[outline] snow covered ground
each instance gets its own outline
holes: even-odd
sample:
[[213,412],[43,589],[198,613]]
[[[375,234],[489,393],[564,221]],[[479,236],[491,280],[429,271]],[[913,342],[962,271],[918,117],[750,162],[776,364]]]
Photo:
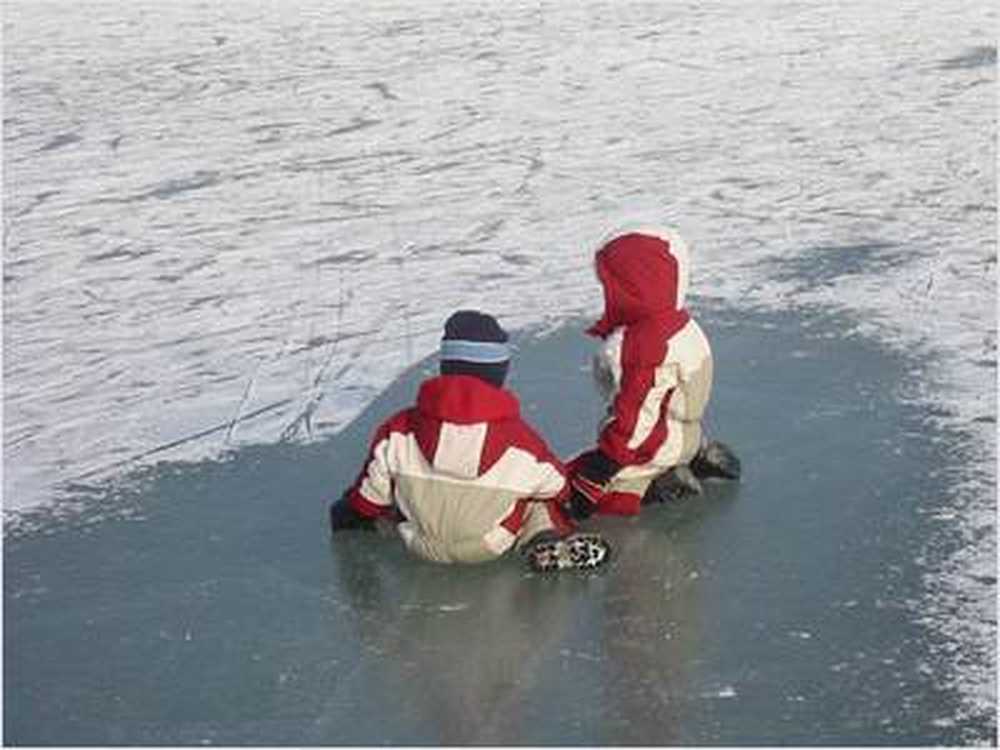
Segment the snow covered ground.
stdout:
[[596,312],[601,298],[589,263],[595,240],[627,217],[679,224],[694,249],[692,291],[702,299],[773,310],[817,307],[848,312],[856,331],[924,360],[920,387],[901,390],[934,420],[968,437],[954,448],[953,512],[939,521],[969,541],[940,561],[927,585],[942,610],[927,615],[957,639],[983,644],[985,663],[957,671],[961,689],[981,705],[995,696],[996,264],[996,10],[982,1],[817,3],[771,0],[755,3],[427,3],[71,2],[16,0],[3,6],[4,486],[5,529],[27,522],[65,495],[145,460],[212,456],[238,444],[323,437],[343,428],[408,365],[434,350],[445,316],[462,305],[489,310],[514,330]]

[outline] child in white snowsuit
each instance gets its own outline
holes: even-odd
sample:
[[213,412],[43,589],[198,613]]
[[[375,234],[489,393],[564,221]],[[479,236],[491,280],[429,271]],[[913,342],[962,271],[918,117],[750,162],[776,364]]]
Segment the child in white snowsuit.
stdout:
[[700,479],[710,476],[738,478],[740,462],[724,444],[706,441],[701,422],[711,394],[714,361],[705,333],[684,307],[688,283],[688,248],[674,229],[640,227],[619,232],[600,244],[595,257],[596,271],[603,288],[605,305],[603,317],[587,331],[604,342],[594,358],[594,375],[608,403],[608,414],[600,427],[597,447],[578,456],[569,465],[574,490],[571,500],[571,514],[579,519],[596,512],[629,515],[638,513],[642,504],[680,494],[701,492]]
[[330,508],[331,530],[372,527],[377,518],[392,523],[408,549],[419,557],[438,562],[474,563],[496,559],[512,548],[519,548],[536,570],[595,567],[606,561],[610,548],[598,534],[579,534],[561,509],[570,492],[564,466],[520,415],[517,397],[502,387],[509,364],[508,336],[493,317],[475,311],[459,311],[447,320],[440,351],[440,375],[422,383],[415,406],[398,412],[379,427],[372,439],[367,459],[355,483]]

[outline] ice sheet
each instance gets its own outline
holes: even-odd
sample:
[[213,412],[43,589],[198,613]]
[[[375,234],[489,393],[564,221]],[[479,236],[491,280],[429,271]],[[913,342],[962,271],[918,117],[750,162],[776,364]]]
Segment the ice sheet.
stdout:
[[[986,745],[996,737],[991,643],[943,632],[924,580],[936,570],[938,556],[962,541],[934,516],[949,509],[950,448],[958,436],[895,396],[891,385],[920,377],[909,361],[842,330],[847,320],[820,314],[766,315],[710,307],[702,313],[720,365],[709,427],[739,450],[746,471],[740,485],[712,484],[702,500],[650,508],[639,518],[593,521],[616,545],[612,566],[597,576],[535,577],[515,559],[471,567],[441,566],[409,558],[398,541],[360,532],[327,538],[324,501],[352,480],[375,424],[409,401],[431,361],[420,364],[378,398],[345,432],[316,444],[243,447],[223,462],[163,462],[113,487],[73,520],[47,521],[44,532],[8,538],[5,553],[5,740],[11,744],[434,745]],[[521,394],[523,412],[564,455],[591,439],[598,410],[586,371],[589,346],[576,325],[521,339],[511,385]],[[963,585],[963,596],[989,610],[996,581]],[[970,701],[961,687],[979,682],[984,701]]]

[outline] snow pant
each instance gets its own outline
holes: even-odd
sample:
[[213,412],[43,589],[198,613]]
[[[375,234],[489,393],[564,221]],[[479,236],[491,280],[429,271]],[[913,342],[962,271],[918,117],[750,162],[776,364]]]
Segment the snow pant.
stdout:
[[[499,524],[484,535],[457,539],[437,538],[422,532],[415,522],[405,521],[397,525],[397,530],[407,548],[414,554],[422,558],[436,562],[479,563],[497,559],[513,547],[520,548],[540,533],[547,532],[562,536],[572,531],[572,525],[556,501],[532,501],[522,500],[517,503],[514,510],[503,523]],[[509,527],[517,530],[512,532]]]

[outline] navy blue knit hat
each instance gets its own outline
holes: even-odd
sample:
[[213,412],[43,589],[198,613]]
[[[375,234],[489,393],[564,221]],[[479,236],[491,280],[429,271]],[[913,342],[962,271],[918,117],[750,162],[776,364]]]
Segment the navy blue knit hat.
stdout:
[[498,387],[502,387],[509,367],[508,334],[491,315],[471,310],[462,310],[453,314],[446,322],[440,350],[440,372],[444,375],[464,374],[476,376]]

